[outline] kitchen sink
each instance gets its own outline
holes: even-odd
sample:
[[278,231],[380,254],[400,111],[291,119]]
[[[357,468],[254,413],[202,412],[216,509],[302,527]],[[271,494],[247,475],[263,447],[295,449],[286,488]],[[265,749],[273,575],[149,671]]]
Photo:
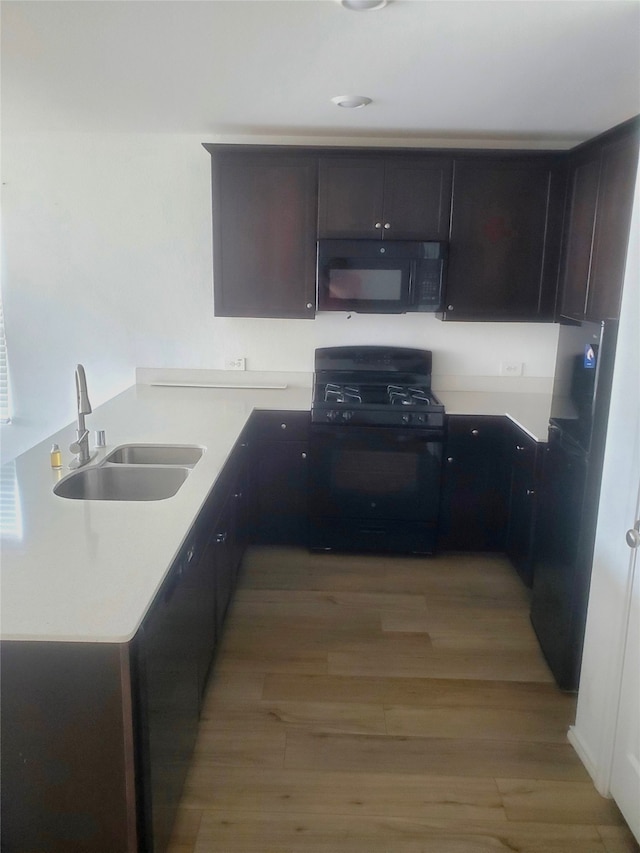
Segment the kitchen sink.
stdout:
[[154,501],[166,499],[175,495],[190,473],[190,469],[186,467],[154,467],[148,466],[130,467],[108,466],[104,465],[96,467],[89,467],[81,469],[58,482],[54,487],[53,492],[60,497],[79,500],[130,501]]
[[119,446],[115,449],[105,458],[104,462],[127,465],[177,465],[189,468],[194,466],[199,460],[204,452],[201,447],[189,445],[132,444]]

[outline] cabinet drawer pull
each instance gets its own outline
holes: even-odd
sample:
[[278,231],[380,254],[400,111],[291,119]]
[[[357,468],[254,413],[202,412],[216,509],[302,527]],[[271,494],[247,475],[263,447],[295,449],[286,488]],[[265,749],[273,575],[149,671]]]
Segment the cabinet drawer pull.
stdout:
[[535,495],[535,490],[533,489],[527,489],[526,491],[526,495],[528,496],[532,496]]
[[478,436],[479,434],[479,430],[477,429],[473,429],[470,431],[472,436]]
[[215,539],[216,543],[220,544],[224,544],[226,542],[227,538],[227,532],[222,532],[224,533],[217,533]]
[[280,426],[281,429],[283,430],[287,429],[287,425],[286,423],[282,423]]
[[521,452],[526,451],[527,448],[524,446],[518,444],[517,443],[515,447],[516,451]]
[[302,459],[306,459],[307,457],[307,453],[302,451],[301,456]]
[[450,456],[448,456],[446,461],[450,464],[454,462],[454,457]]

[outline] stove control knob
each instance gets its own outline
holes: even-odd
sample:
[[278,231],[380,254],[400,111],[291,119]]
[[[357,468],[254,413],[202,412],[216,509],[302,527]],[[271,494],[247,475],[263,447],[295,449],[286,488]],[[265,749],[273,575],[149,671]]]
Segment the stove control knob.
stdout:
[[338,414],[339,413],[335,410],[327,410],[326,415],[327,420],[331,421],[335,420]]
[[344,411],[342,414],[343,419],[346,421],[350,420],[352,418],[352,414],[354,414],[350,411]]
[[409,414],[406,414],[402,415],[402,422],[405,423],[409,424],[411,420],[411,416]]

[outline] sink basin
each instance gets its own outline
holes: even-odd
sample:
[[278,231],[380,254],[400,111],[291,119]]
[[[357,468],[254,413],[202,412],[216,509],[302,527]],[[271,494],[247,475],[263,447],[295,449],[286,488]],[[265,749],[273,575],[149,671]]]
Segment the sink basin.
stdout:
[[189,469],[184,467],[117,467],[102,466],[82,469],[58,482],[53,490],[56,495],[66,498],[79,500],[132,501],[153,501],[166,499],[175,495],[189,474]]
[[203,455],[203,448],[186,445],[132,444],[121,446],[112,451],[106,458],[104,462],[131,465],[179,465],[185,467],[193,467]]

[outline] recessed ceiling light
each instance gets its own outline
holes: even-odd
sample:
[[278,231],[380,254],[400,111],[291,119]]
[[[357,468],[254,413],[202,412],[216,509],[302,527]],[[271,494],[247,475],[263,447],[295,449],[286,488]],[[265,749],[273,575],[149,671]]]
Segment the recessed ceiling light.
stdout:
[[372,102],[370,98],[358,95],[340,95],[331,99],[335,105],[345,108],[354,109],[364,107]]
[[388,0],[339,0],[340,4],[346,9],[353,11],[367,11],[380,9],[387,5]]

